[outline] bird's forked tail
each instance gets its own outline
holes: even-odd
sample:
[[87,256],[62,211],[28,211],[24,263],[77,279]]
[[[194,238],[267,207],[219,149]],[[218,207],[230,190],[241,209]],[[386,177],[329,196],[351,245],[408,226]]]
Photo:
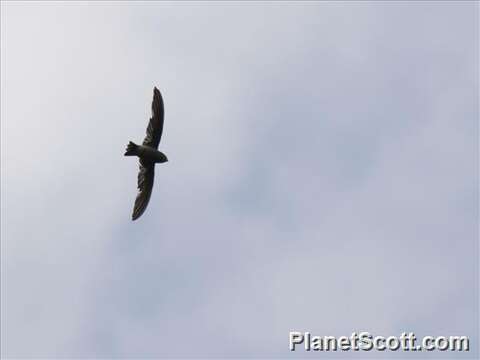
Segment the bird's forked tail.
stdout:
[[137,145],[131,141],[130,141],[127,146],[126,151],[124,155],[125,156],[135,156],[137,155],[137,151],[138,145]]

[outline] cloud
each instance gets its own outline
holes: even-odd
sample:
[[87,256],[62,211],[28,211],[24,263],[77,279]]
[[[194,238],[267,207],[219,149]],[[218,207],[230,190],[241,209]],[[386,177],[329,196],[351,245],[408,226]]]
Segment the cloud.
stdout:
[[[2,357],[304,357],[305,353],[290,354],[287,343],[289,330],[309,331],[322,335],[347,335],[360,329],[387,336],[413,330],[418,335],[469,335],[477,350],[478,316],[478,121],[478,55],[476,51],[478,15],[469,4],[366,4],[362,3],[183,4],[157,3],[87,5],[2,4],[2,320]],[[161,146],[171,161],[157,169],[155,187],[148,210],[138,223],[128,221],[135,194],[137,162],[122,157],[125,143],[143,139],[154,84],[163,91],[166,109],[165,135]],[[400,353],[371,354],[339,353],[329,356],[405,356]]]

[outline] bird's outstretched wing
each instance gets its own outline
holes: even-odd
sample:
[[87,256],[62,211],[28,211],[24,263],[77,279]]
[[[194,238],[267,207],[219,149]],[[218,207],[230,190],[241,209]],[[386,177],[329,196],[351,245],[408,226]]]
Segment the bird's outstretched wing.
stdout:
[[136,220],[142,215],[146,208],[149,202],[152,191],[154,180],[154,163],[143,163],[140,160],[140,164],[138,176],[138,193],[135,202],[132,216],[132,220]]
[[152,116],[149,121],[147,129],[146,136],[142,144],[154,148],[158,148],[159,143],[162,135],[164,120],[164,106],[162,97],[160,92],[155,86],[154,91],[152,105]]

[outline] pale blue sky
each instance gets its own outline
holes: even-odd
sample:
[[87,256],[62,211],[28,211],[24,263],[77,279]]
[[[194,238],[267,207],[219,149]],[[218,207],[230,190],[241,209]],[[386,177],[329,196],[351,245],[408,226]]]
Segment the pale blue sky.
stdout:
[[[130,2],[78,3],[1,2],[1,266],[2,356],[8,358],[256,357],[475,358],[478,354],[478,259],[478,2],[431,2],[178,3]],[[376,335],[469,335],[474,349],[469,353],[291,353],[288,349],[289,330],[307,331],[319,335],[349,335],[353,331],[369,331]],[[129,221],[136,192],[137,162],[122,155],[128,141],[142,142],[147,124],[153,86],[161,88],[165,103],[165,128],[161,148],[171,161],[157,168],[155,186],[149,208],[137,222]]]

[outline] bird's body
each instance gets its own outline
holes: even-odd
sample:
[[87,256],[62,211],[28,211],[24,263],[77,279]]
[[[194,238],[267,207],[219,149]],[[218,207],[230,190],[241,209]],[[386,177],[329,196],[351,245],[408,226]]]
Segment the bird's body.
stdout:
[[155,164],[167,162],[168,160],[165,154],[157,150],[163,130],[164,112],[163,100],[159,90],[155,86],[152,104],[152,114],[147,129],[147,133],[142,145],[138,145],[130,141],[125,152],[125,156],[139,156],[140,167],[138,177],[138,193],[136,198],[132,216],[132,220],[135,220],[141,216],[147,207],[151,194],[153,186]]
[[[142,160],[147,163],[163,163],[168,161],[166,155],[156,149],[149,146],[141,145],[137,145],[131,142],[133,148],[130,154],[127,147],[127,152],[125,156],[138,156]],[[131,146],[130,144],[127,146]]]

